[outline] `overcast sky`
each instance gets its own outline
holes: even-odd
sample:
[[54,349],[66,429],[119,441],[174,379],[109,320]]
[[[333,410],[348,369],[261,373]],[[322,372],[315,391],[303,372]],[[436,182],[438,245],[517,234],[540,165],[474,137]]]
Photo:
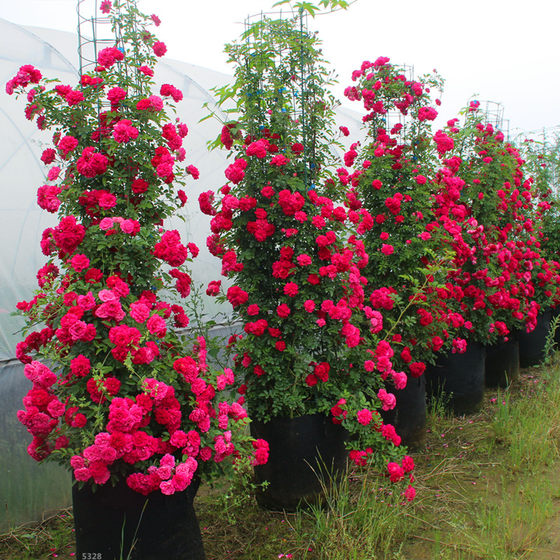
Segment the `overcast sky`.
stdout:
[[[357,0],[348,10],[318,17],[310,22],[310,28],[318,30],[324,44],[324,53],[340,77],[339,94],[350,81],[351,72],[366,59],[373,60],[379,56],[389,56],[392,62],[413,65],[417,76],[436,68],[446,81],[441,112],[445,119],[455,117],[457,112],[471,97],[502,103],[511,130],[533,131],[560,125],[560,2],[556,0],[401,0],[393,2],[374,0]],[[157,34],[167,45],[169,57],[228,73],[232,72],[226,63],[223,45],[239,36],[243,29],[243,21],[247,15],[270,10],[275,0],[139,0],[140,9],[148,13],[155,13],[163,20]],[[0,0],[0,17],[16,23],[76,31],[76,0]]]

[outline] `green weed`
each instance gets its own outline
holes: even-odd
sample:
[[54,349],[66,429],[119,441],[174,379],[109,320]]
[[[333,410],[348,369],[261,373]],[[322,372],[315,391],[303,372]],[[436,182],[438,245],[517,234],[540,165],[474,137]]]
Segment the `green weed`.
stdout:
[[387,486],[387,480],[367,473],[346,478],[326,492],[326,504],[322,507],[313,506],[310,511],[301,513],[310,517],[313,528],[313,536],[316,546],[312,557],[323,560],[345,560],[351,558],[366,560],[381,558],[394,558],[399,551],[400,545],[406,537],[407,531],[412,525],[405,520],[409,508],[402,504],[404,497]]

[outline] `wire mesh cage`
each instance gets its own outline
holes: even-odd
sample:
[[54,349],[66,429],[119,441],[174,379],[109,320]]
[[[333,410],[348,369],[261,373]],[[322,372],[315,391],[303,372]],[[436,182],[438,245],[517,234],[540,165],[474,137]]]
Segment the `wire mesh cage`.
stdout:
[[310,55],[309,44],[316,40],[316,35],[308,30],[308,15],[301,10],[287,10],[276,12],[261,12],[245,19],[243,39],[245,43],[248,61],[247,69],[252,68],[251,79],[246,94],[259,109],[260,118],[258,133],[267,128],[274,128],[274,119],[279,115],[292,121],[292,130],[298,130],[298,140],[304,147],[303,156],[305,164],[306,182],[312,186],[315,169],[317,143],[316,130],[317,107],[325,104],[322,85],[324,69],[318,59]]
[[527,132],[518,133],[514,141],[518,144],[528,144],[529,149],[526,151],[531,151],[539,157],[549,187],[557,193],[560,193],[560,125],[547,127],[538,130]]
[[[244,39],[252,52],[252,56],[260,57],[262,67],[279,68],[289,59],[293,75],[291,76],[286,75],[286,86],[275,93],[275,99],[283,103],[283,111],[288,112],[292,119],[301,122],[303,127],[305,116],[305,101],[308,94],[306,84],[313,72],[313,63],[304,59],[303,54],[298,59],[290,48],[288,39],[293,38],[294,34],[301,38],[309,36],[307,14],[291,10],[274,12],[263,12],[247,17],[244,22]],[[258,31],[266,27],[271,31],[274,38],[273,51],[265,49]],[[264,100],[265,91],[268,86],[267,74],[264,73],[257,77],[257,86],[253,94]],[[268,57],[268,64],[264,65],[264,57]],[[297,26],[293,26],[293,22],[297,22]]]
[[101,4],[99,0],[77,0],[77,8],[78,24],[77,28],[78,36],[78,44],[79,66],[81,75],[93,70],[96,66],[99,51],[104,48],[118,44],[118,40],[112,27],[110,18],[102,14],[101,9]]
[[504,119],[504,106],[499,102],[487,100],[481,101],[479,107],[481,112],[484,116],[484,122],[492,125],[494,129],[502,132],[506,140],[510,140],[510,124],[509,119]]
[[[151,36],[137,19],[136,14],[136,6],[137,0],[113,0],[112,4],[105,11],[102,0],[77,0],[76,8],[78,19],[78,54],[80,75],[93,73],[99,68],[98,61],[99,52],[108,47],[116,47],[126,56],[124,60],[115,62],[122,67],[125,75],[133,80],[140,91],[145,87],[136,69],[141,65],[138,46],[134,41],[148,41]],[[110,110],[111,106],[109,99],[98,102],[98,114]],[[126,36],[123,35],[120,22],[125,17],[127,26],[133,26],[133,31]],[[112,11],[111,17],[104,12]]]
[[[384,115],[385,127],[386,131],[389,132],[398,124],[402,125],[404,126],[409,116],[404,114],[400,111],[394,110],[390,110]],[[406,82],[413,82],[415,79],[415,70],[413,65],[399,64],[394,66],[402,70],[401,74],[404,75]]]

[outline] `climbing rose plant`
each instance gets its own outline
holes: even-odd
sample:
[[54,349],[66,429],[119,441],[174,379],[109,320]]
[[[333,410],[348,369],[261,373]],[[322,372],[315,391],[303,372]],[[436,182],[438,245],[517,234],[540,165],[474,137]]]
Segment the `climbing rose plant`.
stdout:
[[485,120],[477,102],[472,102],[463,112],[465,121],[460,125],[457,118],[449,121],[444,135],[450,140],[444,161],[453,180],[442,181],[442,190],[438,199],[438,214],[442,220],[452,218],[463,230],[462,239],[464,243],[455,245],[458,269],[450,278],[457,291],[463,294],[462,300],[456,299],[473,325],[472,336],[482,342],[491,342],[519,328],[534,329],[539,311],[549,308],[557,291],[558,282],[557,263],[546,258],[541,245],[541,225],[551,205],[541,196],[533,184],[535,180],[516,146],[506,140],[503,133]]
[[436,74],[413,79],[410,68],[392,64],[388,57],[379,57],[372,62],[366,60],[352,74],[353,84],[345,88],[345,97],[363,107],[363,140],[352,142],[344,157],[345,166],[337,170],[339,184],[347,189],[346,202],[360,217],[357,231],[369,256],[369,260],[363,272],[368,281],[367,294],[371,308],[384,316],[382,336],[390,340],[395,351],[394,365],[416,379],[424,373],[427,363],[433,363],[438,352],[462,349],[465,340],[453,337],[456,328],[464,323],[462,316],[449,310],[445,299],[440,296],[447,273],[453,266],[451,251],[442,250],[442,235],[433,210],[438,168],[438,135],[432,132],[432,122],[437,116],[438,99],[433,99],[432,91],[441,89],[441,79]]
[[192,349],[187,350],[177,331],[190,323],[182,303],[189,295],[191,280],[187,266],[199,253],[195,243],[184,244],[178,230],[165,230],[164,221],[185,205],[187,182],[198,177],[198,169],[186,163],[184,140],[189,132],[186,124],[167,115],[184,95],[172,84],[164,84],[156,94],[153,79],[155,62],[167,49],[147,28],[159,19],[141,14],[132,2],[118,0],[101,4],[102,11],[109,14],[118,42],[99,51],[95,69],[82,75],[76,87],[42,78],[40,71],[26,64],[6,86],[7,93],[27,96],[26,117],[52,134],[52,146],[43,151],[41,159],[47,167],[45,183],[37,191],[38,206],[58,216],[58,225],[44,230],[40,245],[48,262],[37,273],[39,289],[31,301],[21,301],[17,306],[27,319],[26,338],[17,345],[17,357],[25,364],[24,373],[33,384],[17,417],[34,437],[28,452],[36,461],[51,459],[70,466],[77,481],[104,484],[124,477],[131,488],[143,494],[158,490],[167,495],[185,489],[195,476],[215,473],[231,458],[238,466],[243,462],[266,463],[267,443],[242,436],[247,417],[242,397],[232,403],[224,394],[234,383],[233,370],[214,371],[208,364],[205,338],[199,337]]
[[[394,427],[383,422],[378,410],[395,408],[395,396],[384,388],[383,378],[394,378],[401,389],[406,383],[405,373],[393,371],[391,344],[377,335],[383,324],[382,314],[368,306],[364,299],[366,282],[362,270],[369,260],[362,241],[354,234],[360,214],[329,196],[335,185],[331,162],[335,159],[331,149],[335,141],[333,101],[327,92],[327,70],[321,57],[316,36],[301,32],[300,19],[272,20],[263,17],[245,32],[243,40],[226,47],[235,68],[234,84],[218,91],[221,100],[232,100],[235,105],[221,131],[220,142],[234,159],[224,173],[228,182],[217,191],[204,192],[199,199],[201,210],[212,217],[208,249],[222,261],[222,273],[230,282],[224,293],[244,331],[230,341],[236,353],[235,369],[244,379],[243,387],[251,417],[264,423],[275,417],[289,417],[320,413],[349,430],[349,458],[359,465],[372,464],[389,474],[393,483],[409,477],[414,463],[405,457]],[[208,293],[219,295],[218,285],[212,282]]]

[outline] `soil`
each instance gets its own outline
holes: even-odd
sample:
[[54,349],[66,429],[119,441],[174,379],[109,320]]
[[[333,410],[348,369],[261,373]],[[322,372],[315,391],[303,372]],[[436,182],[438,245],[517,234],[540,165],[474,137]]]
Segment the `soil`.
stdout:
[[560,499],[556,498],[558,513],[551,522],[550,527],[550,533],[547,542],[543,543],[539,548],[535,550],[529,558],[531,560],[560,560]]

